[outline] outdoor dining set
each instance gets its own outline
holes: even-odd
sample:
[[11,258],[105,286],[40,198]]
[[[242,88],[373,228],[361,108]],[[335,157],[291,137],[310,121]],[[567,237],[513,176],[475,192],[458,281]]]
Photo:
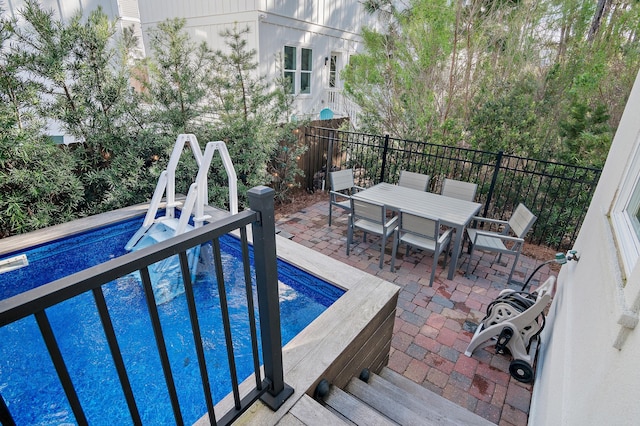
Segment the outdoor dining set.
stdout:
[[[477,216],[482,205],[475,201],[478,184],[445,178],[442,182],[440,193],[428,192],[430,175],[402,170],[397,184],[383,182],[368,188],[357,186],[354,181],[353,168],[329,172],[330,185],[329,222],[331,227],[333,207],[348,211],[348,222],[346,252],[349,256],[355,230],[363,231],[363,242],[368,234],[379,235],[381,247],[379,265],[383,269],[386,243],[392,241],[391,271],[394,271],[398,246],[405,244],[407,256],[411,248],[433,253],[433,264],[431,269],[430,286],[434,280],[439,257],[444,254],[443,269],[450,253],[451,258],[447,278],[453,279],[466,234],[470,257],[466,272],[468,276],[474,251],[479,250],[499,253],[498,262],[503,254],[513,255],[513,262],[507,282],[511,281],[526,235],[536,220],[536,216],[522,203],[517,206],[508,221],[487,218]],[[471,227],[472,224],[492,224],[499,229],[492,231]]]

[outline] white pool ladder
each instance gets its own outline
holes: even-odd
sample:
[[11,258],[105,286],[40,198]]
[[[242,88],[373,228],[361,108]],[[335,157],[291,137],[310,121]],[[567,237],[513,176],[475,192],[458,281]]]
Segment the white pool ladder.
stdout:
[[[195,228],[201,227],[206,220],[211,219],[210,215],[205,214],[205,209],[208,205],[208,174],[215,151],[219,153],[228,178],[230,214],[238,214],[237,183],[237,176],[227,148],[223,141],[210,142],[206,145],[204,155],[194,134],[180,134],[176,141],[166,169],[161,173],[142,226],[134,235],[125,246],[125,250],[132,250],[135,246],[156,223],[163,222],[176,231],[173,236],[181,234],[192,228],[187,224],[192,214]],[[182,153],[188,144],[198,166],[198,172],[194,182],[190,186],[187,196],[183,203],[176,200],[175,187],[175,176],[177,167]],[[166,200],[165,209],[165,215],[155,218],[164,196]],[[180,218],[176,219],[175,208],[182,206]]]

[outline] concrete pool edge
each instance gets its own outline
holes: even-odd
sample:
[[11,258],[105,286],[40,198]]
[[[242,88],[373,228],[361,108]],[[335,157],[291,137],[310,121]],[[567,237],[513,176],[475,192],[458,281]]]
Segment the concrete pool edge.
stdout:
[[[399,287],[389,282],[376,277],[282,237],[277,236],[277,257],[346,290],[345,294],[310,324],[283,348],[283,358],[286,383],[294,388],[294,393],[276,413],[259,401],[255,404],[237,420],[236,424],[274,425],[284,417],[294,405],[306,395],[312,397],[317,383],[323,378],[339,388],[343,388],[351,377],[358,375],[364,367],[376,373],[387,364],[391,342]],[[221,414],[233,408],[233,397],[229,395],[215,406],[215,412]],[[253,376],[241,384],[241,394],[255,384]],[[207,414],[195,425],[209,424]]]
[[82,218],[36,230],[27,233],[15,235],[0,239],[0,256],[27,248],[37,246],[55,240],[67,237],[94,229],[109,225],[116,222],[129,219],[146,214],[148,208],[148,204],[140,204],[116,210]]

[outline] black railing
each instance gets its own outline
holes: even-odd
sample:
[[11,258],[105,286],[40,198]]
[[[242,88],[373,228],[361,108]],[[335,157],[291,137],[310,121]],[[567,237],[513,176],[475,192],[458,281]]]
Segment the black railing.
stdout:
[[[256,187],[247,192],[251,209],[193,230],[174,238],[128,254],[10,298],[0,301],[0,328],[26,317],[34,315],[62,386],[78,424],[87,424],[87,420],[45,310],[88,291],[92,292],[133,424],[141,424],[141,418],[103,292],[103,285],[136,271],[140,271],[153,331],[176,424],[184,424],[148,269],[150,265],[178,254],[198,362],[201,382],[210,423],[226,425],[236,419],[259,398],[275,411],[294,392],[284,381],[283,371],[276,257],[273,190],[266,187]],[[212,242],[214,261],[230,370],[234,408],[216,418],[207,369],[187,255],[188,249]],[[239,391],[229,313],[227,308],[219,238],[235,229],[240,231],[246,294],[248,306],[254,367],[255,387],[242,397]],[[249,250],[246,225],[252,224],[255,270],[262,349],[264,364],[264,378],[260,370],[249,258]],[[4,399],[0,397],[0,420],[3,425],[13,425],[14,421]],[[36,375],[31,380],[39,380]]]
[[439,193],[444,177],[478,183],[477,201],[483,203],[483,215],[491,218],[508,219],[518,203],[522,202],[539,217],[527,239],[531,242],[561,249],[570,248],[574,242],[600,176],[602,170],[509,155],[499,152],[491,152],[397,139],[387,136],[373,135],[315,127],[307,128],[306,137],[307,145],[324,151],[324,161],[312,164],[305,172],[307,189],[319,189],[324,180],[326,185],[325,171],[353,167],[359,184],[365,186],[383,181],[396,183],[402,169],[431,175],[429,191]]

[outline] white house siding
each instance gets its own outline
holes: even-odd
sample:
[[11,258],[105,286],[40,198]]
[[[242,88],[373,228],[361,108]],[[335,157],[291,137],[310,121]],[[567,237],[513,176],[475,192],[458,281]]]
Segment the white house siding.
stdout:
[[136,37],[138,37],[140,49],[140,56],[144,58],[145,52],[143,42],[143,37],[137,0],[116,0],[116,2],[119,20],[118,24],[121,29],[128,27],[132,27]]
[[[253,49],[258,49],[258,35],[257,26],[259,11],[256,7],[256,1],[250,0],[225,0],[221,1],[193,0],[185,0],[178,2],[171,0],[138,0],[144,35],[151,29],[167,19],[174,18],[182,18],[186,20],[186,29],[198,42],[204,41],[215,50],[223,48],[222,40],[219,36],[220,32],[227,28],[231,28],[236,25],[240,28],[249,26],[252,34],[248,39],[248,48]],[[145,44],[148,49],[148,40],[145,36]]]
[[329,107],[339,115],[346,115],[345,103],[340,102],[341,96],[334,97],[328,89],[329,71],[329,64],[325,64],[325,58],[330,59],[332,54],[338,55],[338,71],[335,92],[340,92],[342,85],[338,75],[348,62],[350,56],[362,49],[361,29],[363,25],[371,25],[375,20],[365,12],[360,2],[356,0],[325,0],[301,2],[289,0],[262,0],[266,17],[261,21],[260,54],[261,72],[267,75],[277,75],[279,71],[275,59],[277,54],[282,51],[284,45],[298,46],[313,49],[313,77],[310,95],[298,95],[295,114],[317,119],[317,114],[322,108]]
[[640,425],[640,405],[637,400],[640,389],[640,329],[624,328],[620,323],[637,321],[637,303],[640,292],[640,268],[637,264],[630,272],[623,288],[623,269],[620,264],[619,247],[614,238],[608,213],[626,180],[636,182],[638,174],[627,175],[627,170],[640,144],[640,121],[637,114],[640,109],[640,73],[629,98],[600,180],[575,245],[580,255],[580,262],[565,265],[559,275],[559,287],[551,307],[547,325],[544,331],[529,419],[529,425]]
[[363,8],[361,6],[359,1],[349,0],[328,0],[308,1],[286,0],[267,0],[258,2],[263,6],[261,9],[267,12],[300,21],[317,24],[332,28],[350,30],[355,32],[359,31],[359,27],[367,18]]
[[[118,0],[40,0],[39,3],[44,9],[53,11],[55,17],[67,21],[72,17],[75,12],[80,11],[85,15],[101,6],[106,15],[111,19],[119,18]],[[24,8],[25,0],[5,0],[1,3],[5,13],[18,18],[20,9]]]
[[170,17],[178,17],[187,19],[196,18],[205,18],[215,16],[227,15],[248,12],[254,12],[258,10],[265,10],[261,6],[262,1],[254,0],[216,0],[212,1],[200,0],[183,0],[179,1],[163,0],[138,0],[139,7],[145,17],[144,19],[146,23],[154,24],[162,21]]
[[[135,34],[141,37],[142,33],[140,28],[139,17],[137,13],[137,0],[40,0],[39,3],[44,10],[52,11],[54,19],[59,19],[67,23],[78,11],[82,12],[85,18],[93,11],[100,7],[105,14],[112,20],[118,19],[117,28],[120,30],[124,27],[133,25]],[[4,14],[18,19],[20,24],[21,19],[20,14],[25,5],[25,0],[5,0],[2,4]],[[73,143],[77,140],[72,136],[64,133],[59,122],[50,120],[46,125],[46,134],[56,137],[62,136],[65,144]],[[140,44],[141,56],[144,56],[144,48]]]
[[341,31],[316,24],[293,20],[276,15],[267,15],[260,23],[260,49],[259,54],[260,72],[265,75],[278,75],[283,71],[277,62],[285,45],[312,49],[313,57],[311,94],[301,94],[297,95],[296,113],[300,115],[317,112],[328,104],[326,97],[326,91],[328,87],[329,65],[325,65],[325,58],[330,58],[332,52],[339,55],[339,69],[342,69],[347,62],[349,56],[360,49],[360,39],[357,34]]
[[[82,12],[85,18],[93,11],[101,7],[103,12],[112,20],[118,19],[117,28],[120,30],[125,27],[134,26],[134,33],[142,39],[137,0],[40,0],[39,3],[43,9],[52,11],[55,18],[67,22],[78,11]],[[2,4],[5,14],[20,19],[20,10],[24,8],[25,0],[5,0]],[[144,56],[143,46],[140,44],[141,55]]]
[[[311,94],[297,94],[293,112],[297,116],[315,118],[322,108],[329,107],[338,115],[344,115],[348,108],[340,95],[342,84],[338,75],[348,62],[350,56],[361,49],[360,28],[376,21],[366,13],[358,0],[315,0],[311,1],[283,0],[107,0],[42,0],[41,4],[46,8],[53,10],[55,16],[67,20],[79,9],[86,15],[100,5],[110,18],[119,18],[119,28],[131,26],[144,43],[140,48],[141,56],[149,52],[148,33],[150,29],[168,18],[178,17],[186,19],[186,29],[196,42],[205,41],[212,49],[225,49],[223,41],[219,36],[220,32],[235,25],[240,28],[249,27],[250,32],[247,36],[248,48],[256,50],[259,64],[258,72],[270,78],[281,75],[282,68],[278,62],[286,45],[303,48],[312,50]],[[336,87],[329,90],[329,64],[332,53],[338,57]],[[8,0],[5,5],[7,13],[15,15],[24,4],[24,0]]]
[[[259,66],[258,72],[268,77],[278,76],[283,71],[277,62],[281,56],[285,45],[313,50],[313,59],[311,93],[297,95],[294,113],[299,116],[314,116],[325,106],[337,107],[328,103],[327,92],[329,73],[329,67],[325,65],[325,57],[330,58],[332,52],[339,55],[339,70],[343,68],[351,55],[361,48],[360,30],[363,24],[368,23],[371,17],[365,13],[359,0],[320,0],[303,2],[295,0],[226,0],[222,1],[190,0],[178,2],[171,0],[138,0],[143,32],[147,33],[149,29],[168,18],[178,17],[186,19],[186,28],[195,40],[204,41],[213,49],[224,49],[223,41],[219,36],[220,31],[238,24],[238,28],[249,26],[251,33],[247,36],[248,48],[256,49]],[[148,53],[148,40],[145,36],[145,44]],[[338,90],[342,87],[338,81]]]

